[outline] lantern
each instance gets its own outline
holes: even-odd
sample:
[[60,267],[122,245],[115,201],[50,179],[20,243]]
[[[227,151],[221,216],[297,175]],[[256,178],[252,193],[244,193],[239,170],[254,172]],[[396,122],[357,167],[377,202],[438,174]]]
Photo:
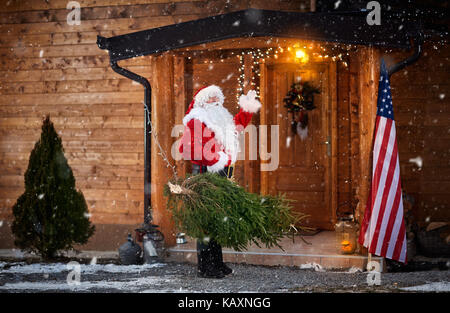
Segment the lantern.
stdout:
[[152,224],[146,224],[144,223],[141,228],[136,229],[136,236],[139,242],[142,242],[143,246],[143,259],[146,264],[160,262],[165,252],[164,243],[164,237],[162,233],[156,228],[159,226]]
[[342,219],[336,223],[335,228],[336,240],[336,244],[337,252],[341,254],[353,254],[356,248],[358,225],[351,219]]
[[186,241],[185,234],[183,233],[178,233],[176,237],[176,243],[179,244],[183,244],[187,243],[187,239]]

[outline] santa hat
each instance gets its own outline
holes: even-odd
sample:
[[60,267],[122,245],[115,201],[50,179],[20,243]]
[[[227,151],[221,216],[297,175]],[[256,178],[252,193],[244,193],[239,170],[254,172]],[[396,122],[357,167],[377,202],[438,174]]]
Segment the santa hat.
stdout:
[[200,88],[194,95],[193,99],[190,104],[188,109],[186,112],[186,116],[191,111],[193,107],[201,107],[212,97],[216,97],[219,99],[219,103],[223,104],[225,98],[221,89],[221,88],[215,85],[211,85],[209,86]]

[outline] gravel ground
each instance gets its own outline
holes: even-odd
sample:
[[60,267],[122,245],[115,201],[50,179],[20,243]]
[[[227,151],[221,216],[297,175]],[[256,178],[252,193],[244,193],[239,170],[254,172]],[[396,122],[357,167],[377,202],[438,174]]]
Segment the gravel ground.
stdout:
[[[412,292],[400,288],[427,284],[439,287],[439,291],[450,292],[450,270],[440,271],[436,270],[419,272],[397,273],[380,273],[380,286],[368,286],[367,279],[368,273],[317,271],[313,269],[301,269],[297,267],[270,267],[241,264],[229,264],[235,272],[223,279],[208,279],[196,277],[196,265],[181,263],[168,263],[138,266],[102,265],[81,265],[80,272],[80,284],[67,283],[77,277],[71,268],[67,269],[67,263],[35,264],[0,262],[0,292],[141,292],[215,292],[219,293],[238,292],[364,292]],[[429,287],[427,291],[436,291]]]

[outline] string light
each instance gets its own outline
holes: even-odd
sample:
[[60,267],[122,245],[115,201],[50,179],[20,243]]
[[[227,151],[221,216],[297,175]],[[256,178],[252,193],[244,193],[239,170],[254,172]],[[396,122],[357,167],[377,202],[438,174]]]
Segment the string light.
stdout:
[[[293,54],[294,59],[300,60],[302,63],[306,63],[310,60],[309,53],[312,57],[312,59],[320,62],[326,59],[330,59],[334,62],[340,62],[346,67],[348,67],[348,58],[351,51],[355,51],[358,47],[355,45],[343,45],[339,44],[329,45],[322,45],[318,43],[312,43],[308,45],[302,45],[303,49],[301,49],[299,44],[294,45],[293,47],[289,46],[284,48],[280,46],[277,49],[272,47],[263,49],[259,48],[238,52],[236,55],[239,59],[239,73],[237,79],[238,86],[236,90],[236,98],[238,102],[240,96],[244,91],[244,81],[247,79],[251,88],[255,90],[259,99],[260,93],[259,80],[261,75],[260,70],[260,64],[266,62],[266,59],[273,57],[275,59],[279,59],[283,53]],[[245,55],[249,55],[252,57],[251,68],[251,77],[245,78]],[[286,61],[290,61],[291,57],[286,57]],[[311,52],[306,53],[307,48]],[[236,53],[232,52],[230,53],[233,55]]]
[[241,53],[243,54],[237,56],[239,59],[239,66],[238,81],[238,85],[236,95],[237,103],[239,100],[240,94],[242,94],[243,90],[243,82],[245,66],[244,62],[244,58],[243,56],[244,52]]

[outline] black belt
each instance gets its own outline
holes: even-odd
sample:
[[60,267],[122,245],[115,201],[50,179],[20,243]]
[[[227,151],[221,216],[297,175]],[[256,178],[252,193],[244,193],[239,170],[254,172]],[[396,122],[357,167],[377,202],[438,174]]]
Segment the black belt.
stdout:
[[192,164],[192,173],[195,174],[203,173],[207,172],[207,166],[201,166],[197,164]]
[[[234,167],[235,166],[227,166],[225,167],[217,173],[221,176],[223,176],[229,178],[233,177]],[[203,166],[196,164],[192,164],[192,173],[195,174],[206,173],[207,171],[207,166]]]

